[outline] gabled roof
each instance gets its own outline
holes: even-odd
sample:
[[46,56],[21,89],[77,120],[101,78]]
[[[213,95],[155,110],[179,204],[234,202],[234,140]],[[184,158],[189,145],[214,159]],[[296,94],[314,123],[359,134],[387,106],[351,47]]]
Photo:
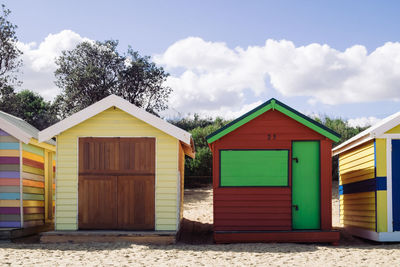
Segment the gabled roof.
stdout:
[[112,107],[116,107],[158,129],[174,137],[191,148],[194,157],[194,145],[191,134],[173,125],[154,115],[149,113],[126,100],[115,95],[111,95],[99,101],[61,121],[39,132],[39,141],[47,140],[92,117]]
[[269,110],[276,110],[280,112],[302,124],[335,142],[340,141],[340,135],[325,126],[310,118],[275,99],[271,97],[271,99],[238,118],[216,131],[212,133],[206,137],[208,143],[212,143],[224,136]]
[[[38,140],[38,136],[39,130],[30,124],[20,118],[14,116],[5,112],[0,111],[0,129],[2,129],[19,140],[26,144],[30,142],[31,138]],[[55,143],[52,139],[45,142],[51,145],[55,145]]]
[[394,114],[385,118],[381,121],[356,135],[345,142],[336,147],[332,149],[333,155],[336,155],[362,144],[371,140],[375,138],[379,138],[389,130],[395,127],[400,124],[400,111]]

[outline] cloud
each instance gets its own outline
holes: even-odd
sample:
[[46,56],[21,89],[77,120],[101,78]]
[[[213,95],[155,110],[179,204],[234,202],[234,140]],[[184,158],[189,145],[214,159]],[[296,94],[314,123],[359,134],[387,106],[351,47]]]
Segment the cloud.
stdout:
[[376,124],[381,121],[381,119],[374,117],[362,117],[358,118],[350,119],[347,121],[349,126],[354,127],[362,127],[371,126],[375,124]]
[[223,42],[209,42],[197,37],[190,37],[174,43],[162,53],[153,57],[155,62],[162,65],[173,74],[168,78],[167,83],[174,91],[169,103],[173,108],[182,112],[209,112],[213,113],[225,110],[239,110],[242,106],[253,102],[268,95],[275,91],[286,97],[302,96],[307,98],[310,104],[321,103],[330,105],[390,100],[400,101],[400,91],[398,87],[400,83],[400,43],[394,43],[388,42],[370,53],[361,44],[350,47],[344,51],[339,51],[325,44],[314,43],[309,45],[296,47],[293,42],[284,40],[279,41],[268,39],[263,46],[255,46],[230,48]]
[[54,98],[61,90],[54,84],[55,79],[54,72],[56,69],[55,58],[61,55],[61,51],[72,49],[80,42],[89,40],[70,30],[64,30],[56,34],[50,34],[39,44],[34,42],[26,43],[19,42],[18,45],[19,49],[23,52],[22,58],[23,62],[23,67],[21,68],[20,79],[23,83],[21,88],[35,91],[41,94],[45,99],[50,100]]

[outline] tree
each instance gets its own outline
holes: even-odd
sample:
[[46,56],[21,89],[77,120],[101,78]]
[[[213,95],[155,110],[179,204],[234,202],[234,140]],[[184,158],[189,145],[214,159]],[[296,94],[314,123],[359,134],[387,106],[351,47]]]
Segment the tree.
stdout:
[[15,30],[17,29],[17,26],[13,24],[8,20],[8,16],[10,15],[11,11],[4,6],[6,5],[1,5],[0,16],[0,89],[11,85],[17,81],[17,79],[14,74],[22,64],[21,58],[19,58],[22,53],[17,47],[17,39]]
[[109,40],[104,42],[83,42],[77,45],[74,49],[67,51],[63,51],[61,56],[55,60],[58,67],[55,73],[56,81],[56,85],[62,89],[61,95],[57,97],[56,102],[60,107],[60,113],[61,117],[65,117],[74,113],[98,101],[111,94],[115,94],[146,110],[155,114],[167,108],[167,101],[172,88],[162,85],[168,76],[162,67],[158,67],[152,62],[148,56],[141,56],[129,46],[127,53],[122,55],[117,51],[118,41]]
[[5,87],[7,88],[0,91],[0,104],[1,110],[5,112],[20,118],[24,120],[34,126],[40,130],[42,130],[50,126],[58,121],[57,115],[57,107],[49,102],[44,100],[39,94],[33,92],[28,90],[24,90],[16,94],[11,87]]
[[[320,120],[320,118],[313,118],[317,121],[321,123],[327,127],[333,130],[341,135],[341,140],[332,146],[336,146],[342,143],[361,132],[362,131],[368,128],[370,126],[362,127],[353,127],[349,126],[347,121],[340,118],[331,118],[327,116],[323,116]],[[338,156],[334,156],[332,159],[332,179],[334,180],[338,180]]]

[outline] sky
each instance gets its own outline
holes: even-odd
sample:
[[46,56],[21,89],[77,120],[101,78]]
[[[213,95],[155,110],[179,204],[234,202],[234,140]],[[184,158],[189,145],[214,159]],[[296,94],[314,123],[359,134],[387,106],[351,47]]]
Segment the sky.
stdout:
[[153,61],[167,70],[171,75],[165,83],[173,89],[165,116],[174,117],[197,113],[206,116],[222,116],[228,119],[237,117],[273,97],[308,115],[339,117],[349,119],[350,125],[361,125],[372,124],[400,110],[400,37],[399,33],[400,17],[400,1],[307,1],[214,1],[74,1],[58,1],[0,0],[13,12],[9,19],[18,26],[17,33],[24,64],[21,73],[22,89],[34,90],[50,100],[61,91],[54,84],[55,58],[64,50],[73,49],[80,41],[118,39],[121,53],[131,46],[141,54],[151,56]]

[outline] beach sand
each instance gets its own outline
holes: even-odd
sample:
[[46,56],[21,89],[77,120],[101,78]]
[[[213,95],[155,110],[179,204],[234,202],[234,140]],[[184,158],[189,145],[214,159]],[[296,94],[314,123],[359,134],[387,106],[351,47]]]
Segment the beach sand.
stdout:
[[[139,245],[127,243],[47,244],[0,242],[0,266],[17,266],[21,265],[28,266],[75,266],[79,265],[88,266],[100,265],[105,266],[237,266],[370,266],[380,265],[385,266],[400,265],[400,244],[381,244],[356,238],[345,236],[340,245],[335,246],[320,244],[235,244],[225,245],[203,244],[195,245],[185,244],[181,242],[174,245],[163,246],[151,245]],[[212,188],[207,188],[185,190],[185,204],[184,217],[188,220],[206,223],[212,223]],[[335,227],[339,226],[339,213],[338,202],[334,197],[333,203],[333,223]],[[334,196],[337,197],[337,185],[334,189]]]

